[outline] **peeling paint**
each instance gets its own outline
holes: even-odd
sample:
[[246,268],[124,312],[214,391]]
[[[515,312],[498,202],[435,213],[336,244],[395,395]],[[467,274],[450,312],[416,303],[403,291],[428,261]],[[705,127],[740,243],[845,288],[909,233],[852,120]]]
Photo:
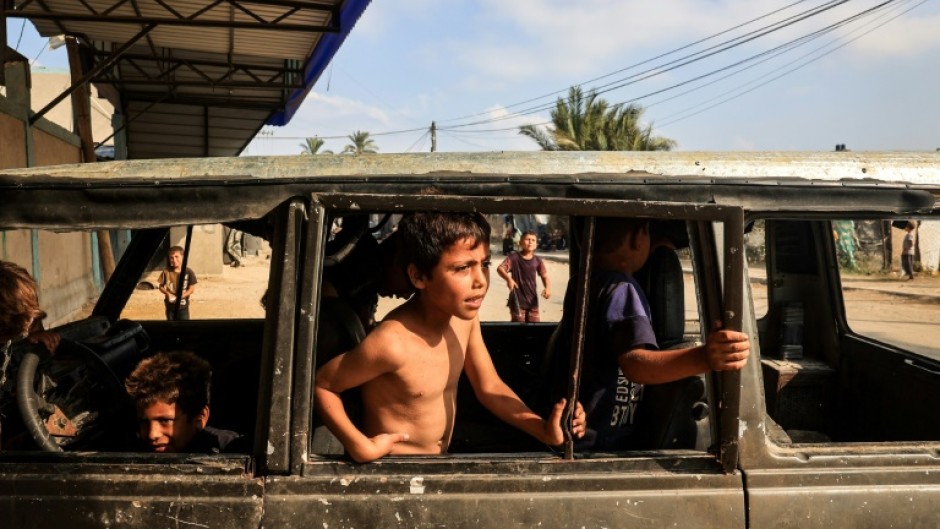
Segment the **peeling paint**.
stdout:
[[410,490],[411,494],[424,494],[425,491],[424,478],[419,476],[417,476],[410,479]]

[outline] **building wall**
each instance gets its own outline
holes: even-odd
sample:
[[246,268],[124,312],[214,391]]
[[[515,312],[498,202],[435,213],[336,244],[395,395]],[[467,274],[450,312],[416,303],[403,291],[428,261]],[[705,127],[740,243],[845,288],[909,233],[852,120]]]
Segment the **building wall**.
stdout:
[[[0,231],[0,258],[17,263],[32,273],[39,283],[41,307],[48,312],[47,326],[54,326],[77,318],[91,301],[97,298],[100,286],[95,273],[98,267],[93,234],[81,232],[69,233],[57,233],[35,230]],[[65,112],[58,110],[48,115],[63,121],[59,125],[43,117],[31,127],[27,126],[30,112],[42,107],[31,104],[31,84],[44,93],[53,89],[43,77],[31,79],[26,62],[12,62],[5,65],[6,85],[0,95],[0,169],[28,167],[81,162],[80,139],[71,131],[72,123],[70,106]]]
[[0,145],[4,146],[0,150],[0,169],[15,168],[27,167],[27,157],[25,148],[25,138],[26,132],[23,122],[16,118],[6,114],[0,108]]
[[32,130],[33,152],[33,162],[32,167],[36,167],[49,165],[81,163],[82,159],[80,148],[61,136],[52,134],[36,128]]

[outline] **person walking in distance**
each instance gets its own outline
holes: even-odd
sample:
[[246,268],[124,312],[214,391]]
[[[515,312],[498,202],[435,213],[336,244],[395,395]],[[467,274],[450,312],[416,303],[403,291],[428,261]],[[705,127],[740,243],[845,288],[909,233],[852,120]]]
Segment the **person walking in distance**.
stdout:
[[916,227],[912,221],[905,226],[906,233],[903,242],[901,260],[902,274],[906,277],[906,281],[914,279],[915,238],[914,231]]
[[548,300],[552,294],[547,269],[542,259],[534,254],[538,243],[535,231],[526,231],[521,235],[519,251],[510,255],[499,265],[497,272],[506,282],[510,291],[509,302],[511,321],[516,322],[527,322],[531,323],[540,321],[537,283],[536,276],[541,277],[543,288],[541,295]]

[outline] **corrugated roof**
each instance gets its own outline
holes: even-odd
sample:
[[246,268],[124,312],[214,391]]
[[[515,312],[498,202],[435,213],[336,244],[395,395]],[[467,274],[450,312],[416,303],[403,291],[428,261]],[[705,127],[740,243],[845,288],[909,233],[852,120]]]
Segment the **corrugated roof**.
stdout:
[[228,156],[238,154],[264,124],[282,125],[287,123],[367,6],[370,0],[123,0],[23,0],[4,12],[5,16],[29,18],[44,37],[66,34],[80,38],[84,71],[95,72],[91,80],[125,118],[129,159],[189,156]]

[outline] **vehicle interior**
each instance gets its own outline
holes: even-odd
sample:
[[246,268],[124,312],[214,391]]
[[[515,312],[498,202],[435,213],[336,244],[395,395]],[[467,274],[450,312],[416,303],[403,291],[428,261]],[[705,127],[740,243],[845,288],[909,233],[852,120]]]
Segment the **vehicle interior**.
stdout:
[[[526,219],[524,214],[513,212],[509,215],[490,215],[493,231],[490,288],[484,305],[497,306],[493,312],[481,311],[484,338],[499,375],[531,407],[544,415],[555,401],[566,393],[571,351],[571,328],[574,317],[574,294],[581,258],[580,232],[584,218],[578,217],[544,215],[551,225],[540,226],[532,231],[551,233],[563,229],[567,235],[564,249],[545,247],[544,259],[561,262],[564,268],[559,281],[552,285],[552,298],[559,307],[553,311],[551,300],[541,299],[543,317],[540,323],[509,323],[505,294],[500,291],[503,281],[496,273],[496,266],[504,259],[499,238],[505,218]],[[657,244],[645,268],[637,275],[648,293],[656,333],[662,347],[688,347],[702,342],[696,282],[707,279],[694,277],[696,267],[704,277],[705,265],[693,266],[689,233],[691,224],[680,220],[652,221],[651,234]],[[712,439],[705,377],[701,376],[645,389],[644,401],[647,405],[637,420],[647,425],[645,437],[637,443],[635,450],[670,449],[690,449],[705,451],[711,447]],[[546,446],[500,421],[479,403],[464,374],[459,385],[456,418],[450,452],[456,454],[487,453],[553,453],[558,449]],[[317,365],[348,349],[365,335],[354,306],[333,297],[322,297],[320,328],[318,335]],[[335,458],[343,453],[341,446],[315,417],[312,454]],[[355,261],[366,261],[373,269],[380,247],[369,239],[367,251],[354,250],[343,264],[358,272],[351,274],[360,279],[369,275]],[[388,213],[357,213],[354,217],[379,219],[365,233],[379,234]],[[325,268],[323,274],[325,282],[343,283],[345,279]],[[355,395],[343,395],[347,410],[357,410]],[[383,299],[379,304],[380,312],[400,302]]]
[[[767,255],[750,263],[756,301],[766,292],[766,307],[757,306],[764,388],[773,439],[782,444],[937,440],[940,426],[915,418],[929,416],[940,402],[940,386],[933,375],[940,367],[934,348],[908,344],[909,336],[887,337],[867,332],[851,319],[853,301],[841,286],[840,255],[832,238],[832,221],[765,218],[755,224],[765,240]],[[121,304],[142,296],[159,299],[146,277],[163,264],[170,228],[137,231],[113,280],[90,315],[56,329],[66,338],[54,358],[23,344],[17,347],[18,358],[6,384],[20,388],[4,400],[3,450],[121,451],[133,445],[132,410],[123,393],[123,379],[140,359],[158,351],[186,349],[209,361],[213,368],[211,425],[252,436],[256,430],[260,369],[265,330],[263,294],[251,293],[237,302],[247,309],[220,317],[195,317],[189,321],[166,321],[158,307],[145,317]],[[581,258],[581,217],[557,217],[568,232],[569,246],[548,253],[564,265],[569,285],[554,285],[556,303],[568,298],[556,315],[536,324],[510,323],[496,293],[487,302],[499,306],[483,326],[485,341],[501,376],[533,408],[546,411],[550,395],[563,395],[570,362],[570,315]],[[367,332],[362,312],[387,311],[402,299],[385,297],[377,308],[378,260],[394,260],[378,240],[392,233],[397,213],[337,215],[325,253],[323,279],[334,283],[341,295],[322,296],[316,364],[353,347]],[[652,238],[670,241],[655,247],[644,270],[637,274],[648,296],[661,347],[688,346],[702,341],[696,283],[708,280],[696,274],[690,236],[694,222],[654,221],[651,225]],[[712,445],[706,377],[646,388],[643,420],[653,423],[636,449],[680,448],[707,451]],[[549,453],[554,451],[499,421],[479,404],[464,378],[458,393],[458,409],[451,449],[452,453]],[[342,454],[342,448],[314,418],[313,454],[330,457]],[[269,219],[230,224],[240,232],[270,237]],[[498,230],[494,230],[493,267],[500,261]],[[501,281],[493,272],[491,285]],[[832,319],[824,314],[850,315]],[[355,394],[348,396],[354,410]]]
[[[134,445],[133,409],[123,390],[123,380],[140,359],[160,351],[188,350],[209,361],[213,370],[210,425],[252,436],[257,432],[259,382],[266,331],[265,313],[272,303],[267,293],[273,249],[271,243],[276,214],[263,218],[226,224],[225,252],[229,257],[222,274],[249,272],[253,258],[230,248],[231,232],[253,235],[269,250],[254,291],[245,287],[223,313],[213,314],[200,296],[207,289],[198,283],[190,321],[169,321],[164,318],[162,297],[155,289],[155,273],[163,267],[170,240],[186,248],[183,265],[205,276],[199,250],[215,227],[197,226],[140,230],[135,233],[113,277],[90,314],[56,330],[64,336],[62,352],[52,356],[33,349],[17,353],[31,359],[17,364],[21,390],[16,398],[19,411],[4,422],[4,449],[125,451]],[[555,309],[546,306],[542,323],[512,324],[504,307],[505,294],[495,294],[501,243],[494,228],[491,292],[486,302],[495,308],[483,323],[484,339],[501,377],[535,410],[545,412],[567,389],[575,285],[582,262],[582,217],[547,216],[553,225],[539,226],[539,232],[568,234],[564,248],[544,247],[561,279],[553,286]],[[316,366],[354,346],[366,334],[369,313],[380,316],[403,299],[384,297],[379,308],[377,292],[385,271],[395,268],[395,256],[379,241],[393,235],[399,212],[354,213],[329,217],[330,231],[324,252],[316,356]],[[650,234],[658,242],[645,268],[637,275],[648,294],[658,340],[663,348],[701,343],[701,307],[696,284],[706,280],[709,267],[691,253],[689,221],[652,221]],[[650,425],[636,449],[680,448],[707,451],[712,444],[705,376],[646,388],[645,407],[637,420]],[[464,375],[458,393],[457,413],[451,453],[549,453],[555,451],[499,421],[478,403]],[[311,453],[328,457],[342,455],[342,448],[314,416]],[[356,410],[355,393],[344,396],[351,410]],[[208,275],[200,280],[205,285],[216,280]]]
[[[892,263],[889,242],[894,237],[896,246],[906,219],[837,218],[805,220],[773,217],[757,220],[755,233],[766,238],[766,256],[749,255],[753,298],[766,297],[765,306],[755,307],[763,356],[761,365],[766,403],[774,440],[781,444],[924,441],[940,439],[940,424],[932,420],[940,403],[940,357],[922,322],[933,321],[940,309],[933,301],[919,299],[901,279],[881,280],[878,284],[884,292],[871,288],[872,272]],[[849,223],[859,235],[849,248],[855,254],[850,256],[837,243],[837,223]]]

